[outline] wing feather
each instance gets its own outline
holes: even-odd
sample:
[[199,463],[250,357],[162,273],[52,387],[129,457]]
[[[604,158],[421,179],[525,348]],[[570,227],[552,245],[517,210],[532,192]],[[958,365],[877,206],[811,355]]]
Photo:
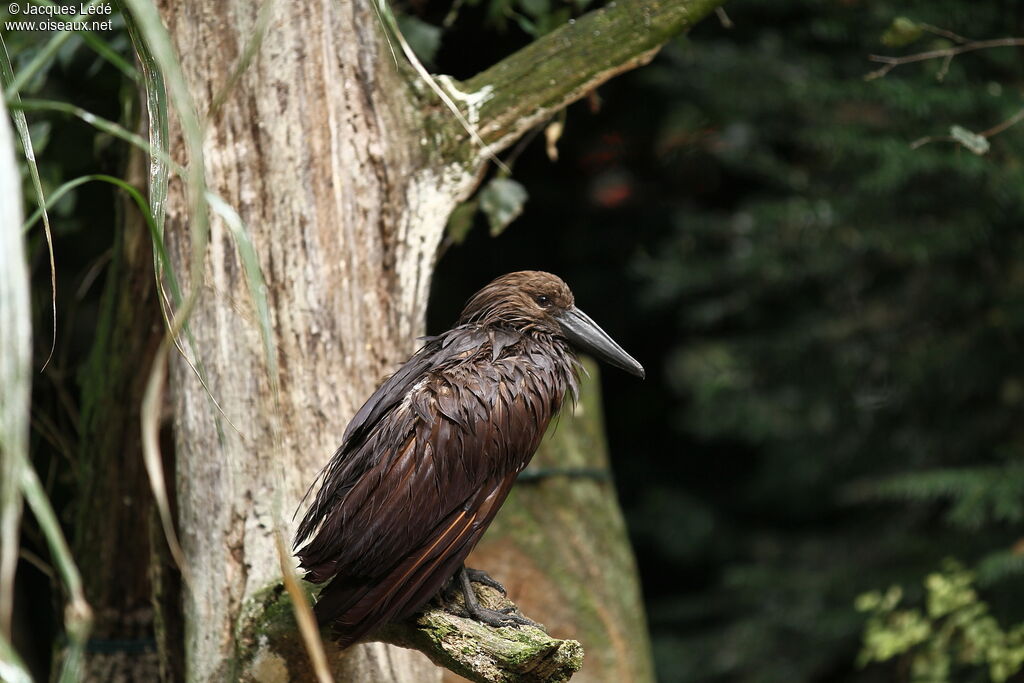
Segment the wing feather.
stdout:
[[497,336],[467,325],[435,338],[378,389],[346,430],[346,440],[323,472],[323,484],[298,529],[296,544],[309,540],[297,553],[310,581],[322,582],[335,577],[323,590],[315,608],[321,623],[334,623],[340,641],[347,645],[387,620],[403,617],[422,607],[454,573],[491,522],[520,471],[530,460],[573,377],[551,372],[552,364],[532,364],[522,338],[512,340],[506,331]]

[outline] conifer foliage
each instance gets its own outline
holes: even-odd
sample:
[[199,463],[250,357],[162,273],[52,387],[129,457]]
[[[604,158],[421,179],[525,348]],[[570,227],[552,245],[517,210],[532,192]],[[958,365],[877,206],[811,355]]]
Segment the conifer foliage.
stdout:
[[[905,55],[957,45],[938,28],[975,40],[1024,34],[1019,7],[1006,3],[926,2],[790,2],[741,2],[729,7],[734,29],[706,26],[669,52],[663,65],[638,75],[648,91],[667,102],[655,125],[661,167],[657,202],[673,211],[671,234],[634,263],[652,313],[672,320],[677,339],[664,369],[678,401],[671,410],[684,464],[662,465],[659,490],[634,511],[642,539],[649,519],[676,519],[677,541],[647,550],[691,579],[685,588],[662,586],[652,611],[660,669],[668,681],[891,680],[892,672],[853,666],[865,620],[854,609],[855,596],[868,589],[905,585],[909,603],[921,605],[920,581],[950,555],[976,568],[978,588],[1005,625],[1023,621],[1020,535],[1024,515],[1024,384],[1019,371],[1024,325],[1024,178],[1021,168],[1024,128],[1008,127],[982,151],[944,138],[984,130],[1012,117],[1022,106],[1020,48],[997,48],[899,66],[883,77],[867,80],[870,54]],[[925,135],[943,139],[911,145]]]

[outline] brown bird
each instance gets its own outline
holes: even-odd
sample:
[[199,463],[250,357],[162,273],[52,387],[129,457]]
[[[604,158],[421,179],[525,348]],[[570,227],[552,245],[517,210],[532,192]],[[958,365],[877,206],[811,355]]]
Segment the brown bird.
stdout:
[[413,615],[455,577],[465,594],[467,609],[474,618],[495,626],[532,622],[512,614],[481,608],[469,583],[470,579],[501,586],[481,572],[464,569],[463,562],[493,519],[517,477],[531,459],[567,391],[576,397],[579,365],[573,349],[585,351],[642,378],[645,370],[574,304],[573,293],[559,277],[542,271],[521,271],[499,277],[470,298],[455,328],[424,340],[423,346],[373,393],[348,425],[339,448],[318,477],[323,483],[297,530],[294,544],[307,580],[318,584],[334,578],[322,591],[314,608],[320,624],[331,624],[342,647],[353,643],[385,623]]

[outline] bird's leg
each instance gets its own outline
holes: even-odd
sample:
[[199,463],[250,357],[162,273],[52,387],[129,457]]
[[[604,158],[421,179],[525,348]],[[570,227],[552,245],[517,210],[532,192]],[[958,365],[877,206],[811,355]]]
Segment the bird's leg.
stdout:
[[500,610],[494,610],[481,606],[472,586],[469,573],[464,566],[459,572],[458,579],[461,584],[465,601],[465,607],[471,618],[493,627],[498,627],[524,625],[537,626],[536,622],[511,612],[515,607],[510,607]]
[[484,570],[474,569],[463,566],[463,571],[465,571],[470,581],[476,583],[488,586],[498,591],[503,596],[507,596],[507,591],[503,585],[488,574]]
[[438,596],[444,606],[453,602],[458,593],[462,592],[461,575],[464,570],[467,573],[471,582],[488,586],[496,590],[503,596],[507,596],[507,591],[503,585],[484,571],[470,568],[461,565],[459,570],[454,573],[446,582],[443,587]]

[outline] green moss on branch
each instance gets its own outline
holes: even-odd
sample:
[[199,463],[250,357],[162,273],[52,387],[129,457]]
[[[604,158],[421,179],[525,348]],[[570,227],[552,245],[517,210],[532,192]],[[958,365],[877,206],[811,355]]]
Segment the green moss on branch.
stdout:
[[[495,149],[502,149],[530,128],[616,75],[649,62],[665,42],[688,29],[724,2],[720,0],[620,0],[586,15],[542,37],[485,71],[462,83],[451,83],[455,101],[464,103],[468,107],[467,118],[476,125],[482,138]],[[471,144],[467,136],[464,144]]]
[[[477,683],[555,683],[568,680],[582,665],[583,651],[578,641],[554,639],[538,627],[494,628],[433,606],[405,622],[388,625],[369,639],[420,651],[437,664]],[[236,634],[235,679],[244,681],[315,680],[293,615],[291,598],[278,583],[256,594],[243,611]],[[482,604],[495,609],[515,606],[491,588],[477,587]],[[332,669],[336,669],[345,655],[332,646],[327,630],[322,634]]]

